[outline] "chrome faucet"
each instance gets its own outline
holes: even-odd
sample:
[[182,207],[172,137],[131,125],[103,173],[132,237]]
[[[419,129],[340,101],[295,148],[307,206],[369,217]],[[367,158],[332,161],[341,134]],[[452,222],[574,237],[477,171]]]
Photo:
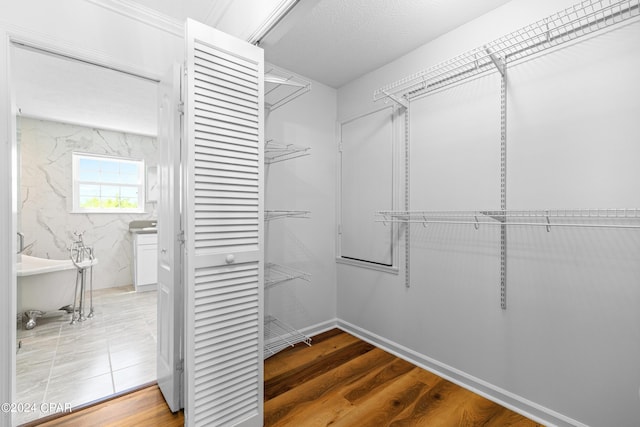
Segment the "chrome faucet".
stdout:
[[17,253],[20,254],[24,251],[24,234],[20,232],[17,232],[17,234],[19,241],[19,248]]

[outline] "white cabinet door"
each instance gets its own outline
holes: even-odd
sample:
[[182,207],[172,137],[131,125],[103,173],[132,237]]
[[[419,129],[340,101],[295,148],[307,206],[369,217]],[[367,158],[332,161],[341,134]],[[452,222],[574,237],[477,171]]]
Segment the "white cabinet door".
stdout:
[[157,268],[158,260],[157,245],[153,244],[148,244],[146,245],[138,245],[137,248],[136,288],[146,285],[157,284]]
[[186,424],[194,426],[261,426],[263,421],[263,227],[264,221],[263,198],[263,174],[264,66],[262,49],[189,19],[186,32],[187,50],[184,126],[185,130],[183,160],[185,195],[184,202],[186,313],[185,328]]

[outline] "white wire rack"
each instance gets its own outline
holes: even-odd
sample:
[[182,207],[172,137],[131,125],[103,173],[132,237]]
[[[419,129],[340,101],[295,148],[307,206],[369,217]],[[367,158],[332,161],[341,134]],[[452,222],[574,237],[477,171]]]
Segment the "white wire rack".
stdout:
[[310,91],[312,83],[294,74],[277,68],[269,64],[265,65],[265,103],[267,110],[272,111],[286,104],[296,98]]
[[265,220],[268,221],[284,218],[310,218],[310,211],[294,210],[265,210]]
[[304,147],[292,144],[283,144],[272,139],[266,141],[264,155],[266,165],[309,155],[310,147]]
[[402,98],[412,98],[477,75],[503,68],[505,63],[523,58],[640,15],[640,0],[588,0],[575,5],[549,17],[529,25],[480,47],[474,49],[427,69],[411,75],[375,91],[373,97],[374,101],[382,99],[391,99],[402,105],[406,105]]
[[640,208],[601,208],[599,209],[567,209],[545,210],[495,210],[473,211],[381,211],[377,212],[377,222],[388,223],[419,223],[424,225],[433,224],[470,224],[478,228],[482,225],[535,226],[545,227],[549,232],[552,226],[567,227],[608,228],[619,228],[636,229],[640,228]]
[[265,267],[265,287],[269,288],[278,284],[296,279],[300,279],[307,282],[310,282],[311,276],[310,274],[293,268],[291,267],[273,263],[267,263]]
[[309,346],[311,345],[311,338],[301,333],[292,327],[270,315],[265,317],[264,326],[264,357],[265,359],[287,348],[292,347],[299,343],[303,343]]

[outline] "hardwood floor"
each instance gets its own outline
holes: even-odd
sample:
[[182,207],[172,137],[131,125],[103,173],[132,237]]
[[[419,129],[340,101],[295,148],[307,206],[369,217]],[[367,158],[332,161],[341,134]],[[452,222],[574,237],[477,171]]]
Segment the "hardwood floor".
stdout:
[[[264,426],[310,427],[314,426],[373,427],[391,426],[468,427],[474,426],[495,427],[513,426],[520,427],[542,426],[526,418],[342,331],[334,329],[313,337],[313,346],[300,345],[281,352],[265,361],[264,394]],[[74,426],[156,426],[171,427],[184,425],[183,413],[171,414],[157,386],[153,385],[143,389],[72,413],[37,425],[49,427]]]
[[182,411],[172,414],[156,384],[137,391],[123,395],[107,401],[75,411],[67,415],[47,421],[39,420],[28,425],[47,427],[83,427],[87,426],[116,427],[136,427],[140,426],[177,427],[184,425],[184,417]]
[[540,425],[516,413],[392,355],[340,330],[334,329],[313,338],[313,347],[299,346],[286,350],[265,360],[265,426],[394,426],[477,426],[496,427],[510,426],[527,427]]

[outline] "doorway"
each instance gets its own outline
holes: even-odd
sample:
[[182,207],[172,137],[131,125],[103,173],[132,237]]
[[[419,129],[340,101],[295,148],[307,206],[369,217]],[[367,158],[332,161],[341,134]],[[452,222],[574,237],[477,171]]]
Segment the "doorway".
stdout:
[[[158,203],[146,200],[143,212],[77,212],[73,192],[72,153],[78,152],[118,158],[142,160],[145,169],[157,165],[155,134],[157,107],[157,81],[29,47],[14,44],[11,49],[13,82],[13,101],[17,107],[17,143],[18,165],[13,188],[18,194],[17,230],[24,234],[23,254],[42,259],[68,259],[68,248],[78,232],[82,234],[86,244],[93,247],[98,260],[93,273],[93,295],[87,294],[85,303],[95,309],[94,316],[71,326],[70,316],[53,311],[38,320],[34,329],[26,329],[21,315],[16,325],[17,349],[14,367],[17,402],[56,403],[56,408],[76,407],[152,381],[156,380],[157,302],[156,292],[136,292],[132,285],[132,237],[127,227],[130,221],[154,218]],[[49,415],[47,405],[36,405],[37,411],[20,412],[13,421],[19,424]],[[76,273],[72,270],[62,286],[73,289]],[[19,282],[16,297],[21,298]]]

